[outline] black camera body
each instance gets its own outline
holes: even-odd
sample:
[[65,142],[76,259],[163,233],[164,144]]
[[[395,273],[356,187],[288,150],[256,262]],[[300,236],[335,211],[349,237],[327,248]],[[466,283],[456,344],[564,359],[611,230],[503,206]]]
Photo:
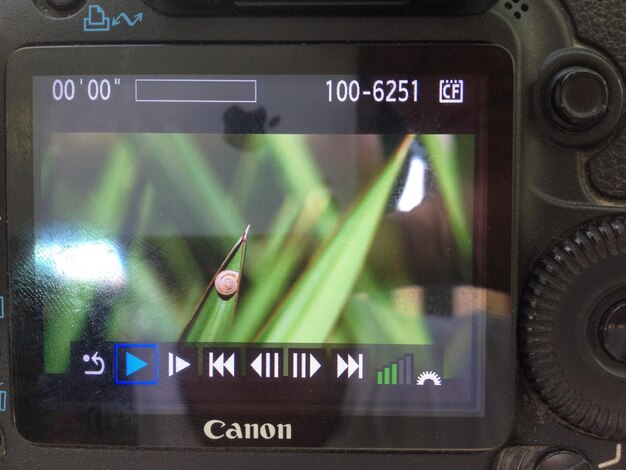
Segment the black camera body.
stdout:
[[[310,1],[26,0],[0,5],[0,50],[5,111],[0,118],[0,170],[7,184],[0,194],[2,294],[0,335],[0,465],[12,468],[212,466],[250,468],[263,466],[433,468],[625,468],[626,457],[626,291],[626,129],[624,125],[624,73],[626,69],[626,11],[619,0],[378,1],[322,2]],[[268,352],[235,357],[232,367],[246,376],[270,377],[270,354],[283,354],[285,381],[298,374],[296,354],[309,354],[309,377],[329,364],[332,379],[345,375],[346,382],[324,391],[325,407],[311,397],[304,407],[296,398],[318,389],[288,382],[266,392],[262,385],[244,383],[248,396],[217,385],[210,414],[194,406],[202,400],[191,392],[189,420],[202,436],[190,442],[182,421],[168,421],[167,413],[142,416],[139,407],[115,408],[115,400],[141,400],[122,393],[88,404],[81,392],[63,388],[65,379],[44,379],[42,369],[54,370],[54,362],[39,363],[47,328],[41,272],[21,268],[36,258],[37,218],[63,203],[44,204],[48,194],[55,198],[63,191],[46,193],[44,155],[61,145],[58,169],[70,171],[60,158],[74,150],[64,147],[57,135],[123,133],[142,134],[163,133],[250,135],[275,134],[351,134],[339,106],[351,100],[359,106],[354,135],[477,135],[473,177],[476,204],[470,213],[475,251],[469,268],[473,285],[507,294],[485,297],[485,318],[474,325],[485,339],[476,356],[476,407],[462,413],[444,403],[427,413],[411,398],[389,394],[362,413],[349,403],[349,376],[360,373],[361,360],[380,366],[377,385],[405,383],[401,373],[423,354],[440,365],[439,352],[410,349],[412,355],[373,347],[362,353],[369,340],[319,341],[328,351],[318,356],[312,340],[283,340],[267,333]],[[196,361],[216,365],[207,348],[194,357],[156,346],[120,335],[116,344],[95,334],[97,341],[73,338],[68,368],[85,380],[83,367],[111,361],[116,390],[153,390],[149,375],[125,388],[124,375],[143,374],[152,346],[162,374],[173,376]],[[68,107],[84,82],[85,103],[109,100],[115,93],[118,74],[136,106],[149,101],[193,103],[190,108],[128,108],[127,131],[116,128],[117,107],[102,108],[103,120],[91,118],[86,104],[77,118]],[[304,89],[319,74],[319,92],[328,107],[301,125],[288,111],[297,94],[273,107],[260,99],[274,90]],[[404,90],[407,101],[427,107],[430,114],[455,113],[454,99],[464,101],[454,81],[456,72],[466,82],[465,111],[429,120],[398,109],[387,88],[376,87],[376,78]],[[233,105],[210,128],[211,116],[193,108],[199,102],[219,102],[231,92]],[[239,341],[195,339],[194,344],[216,343],[225,362]],[[228,83],[230,88],[168,88],[170,83]],[[229,147],[254,153],[253,139],[227,138]],[[230,268],[236,252],[247,240],[247,229],[219,269]],[[440,309],[454,299],[440,300],[435,289],[424,297]],[[250,415],[236,409],[257,394],[260,398]],[[443,202],[448,197],[437,166],[432,166]],[[410,58],[424,64],[412,82]],[[333,407],[347,407],[354,418],[343,420]],[[139,156],[148,146],[147,139],[130,148]],[[80,182],[59,176],[50,187]],[[266,404],[296,411],[264,413]],[[219,99],[196,100],[196,93],[214,93]],[[439,100],[426,98],[431,85],[439,91]],[[219,281],[211,276],[204,303]],[[469,101],[473,90],[483,90],[475,105]],[[71,396],[61,410],[49,404]],[[274,343],[297,344],[288,353]],[[159,436],[139,438],[151,426]],[[410,145],[429,149],[427,138]],[[364,94],[381,98],[363,105]],[[391,110],[380,111],[379,102],[390,103]],[[327,174],[347,175],[338,166]],[[285,81],[285,76],[306,77],[301,81]],[[177,342],[171,335],[153,341]],[[43,89],[53,91],[44,105]],[[191,322],[179,338],[194,331]],[[404,145],[398,137],[388,149]],[[172,143],[156,140],[155,149]],[[456,267],[441,276],[457,276]],[[311,109],[306,100],[295,108]],[[406,384],[417,378],[406,372]],[[88,393],[98,394],[99,382]]]

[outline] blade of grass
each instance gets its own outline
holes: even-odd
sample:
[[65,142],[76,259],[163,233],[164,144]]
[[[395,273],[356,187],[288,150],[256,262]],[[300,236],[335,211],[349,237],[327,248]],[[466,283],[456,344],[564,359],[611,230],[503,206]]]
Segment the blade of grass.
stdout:
[[326,186],[322,177],[318,169],[315,164],[315,160],[307,143],[305,138],[301,135],[271,134],[266,134],[264,138],[272,152],[273,156],[277,162],[282,175],[283,180],[293,194],[297,196],[302,200],[307,198],[311,190],[322,188]]
[[205,229],[210,233],[222,233],[230,236],[239,232],[244,224],[244,218],[235,204],[231,196],[225,189],[219,176],[208,162],[209,158],[205,156],[190,136],[178,134],[142,134],[135,137],[137,146],[147,145],[150,152],[155,158],[155,163],[161,167],[160,175],[163,180],[162,190],[171,193],[171,198],[187,209],[197,214],[198,220],[211,224]]
[[265,263],[259,265],[258,275],[254,280],[254,285],[244,296],[237,313],[237,317],[229,334],[228,340],[238,342],[247,342],[252,340],[266,321],[268,314],[280,299],[287,288],[295,270],[303,260],[307,250],[314,238],[313,229],[322,216],[330,207],[330,194],[326,190],[312,192],[305,203],[292,227],[289,237],[284,240],[273,260],[268,258]]
[[391,191],[401,170],[414,136],[407,136],[403,141],[378,178],[358,200],[340,224],[337,231],[324,242],[283,302],[278,307],[269,323],[259,336],[259,341],[272,342],[322,342],[328,337],[352,291],[363,266],[368,252],[383,214]]
[[[134,250],[127,255],[128,282],[124,289],[124,293],[119,302],[116,302],[107,320],[107,337],[113,341],[143,341],[148,338],[158,338],[162,341],[176,341],[176,331],[180,331],[183,322],[172,313],[177,311],[177,305],[174,299],[168,294],[158,270],[145,259],[139,250]],[[136,325],[141,325],[140,329]]]
[[239,293],[239,289],[231,298],[222,299],[215,288],[215,281],[219,273],[224,270],[233,270],[239,273],[241,279],[249,226],[225,259],[205,291],[189,322],[182,332],[179,339],[180,342],[211,342],[224,335],[224,330],[232,323]]
[[465,214],[461,180],[459,173],[456,150],[454,144],[454,136],[446,135],[422,135],[421,140],[430,157],[430,161],[433,167],[450,221],[454,238],[461,252],[467,257],[471,256],[472,248],[471,233],[468,221]]
[[109,158],[109,162],[97,188],[92,193],[88,204],[84,205],[86,210],[82,220],[89,221],[89,229],[96,231],[101,231],[105,233],[117,233],[124,222],[128,207],[128,201],[131,200],[130,195],[134,188],[138,174],[136,161],[134,157],[132,148],[123,140],[119,140],[112,149]]

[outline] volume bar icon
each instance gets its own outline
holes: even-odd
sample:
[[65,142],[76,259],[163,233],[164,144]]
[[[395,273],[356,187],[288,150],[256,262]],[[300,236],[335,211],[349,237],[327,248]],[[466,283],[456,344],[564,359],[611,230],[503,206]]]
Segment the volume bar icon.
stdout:
[[408,354],[377,371],[377,384],[382,385],[411,385],[413,382],[413,355]]

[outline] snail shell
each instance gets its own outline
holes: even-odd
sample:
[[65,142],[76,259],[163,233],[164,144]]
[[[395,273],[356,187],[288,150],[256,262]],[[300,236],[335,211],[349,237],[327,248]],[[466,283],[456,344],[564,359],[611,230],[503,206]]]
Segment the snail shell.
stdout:
[[237,291],[239,287],[239,282],[240,276],[238,272],[231,270],[223,270],[216,276],[214,285],[217,292],[222,298],[229,298],[233,296]]

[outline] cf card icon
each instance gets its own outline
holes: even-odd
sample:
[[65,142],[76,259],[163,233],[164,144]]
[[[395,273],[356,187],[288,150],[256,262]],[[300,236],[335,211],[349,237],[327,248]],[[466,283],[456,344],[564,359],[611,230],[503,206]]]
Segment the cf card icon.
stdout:
[[464,97],[464,81],[456,79],[447,79],[445,80],[440,80],[439,91],[439,103],[463,103]]

